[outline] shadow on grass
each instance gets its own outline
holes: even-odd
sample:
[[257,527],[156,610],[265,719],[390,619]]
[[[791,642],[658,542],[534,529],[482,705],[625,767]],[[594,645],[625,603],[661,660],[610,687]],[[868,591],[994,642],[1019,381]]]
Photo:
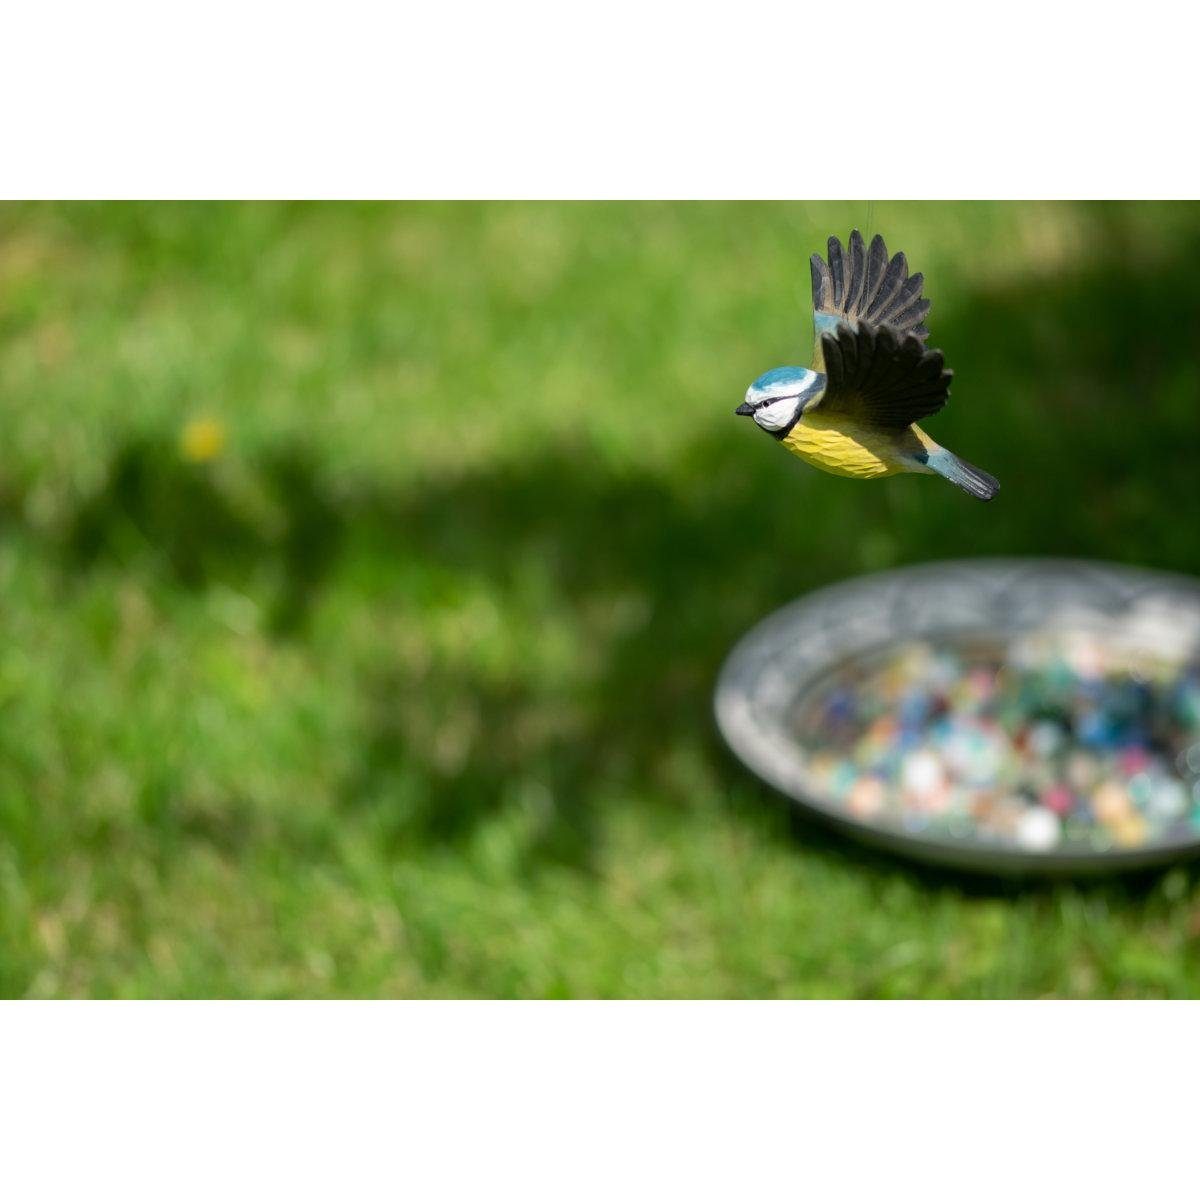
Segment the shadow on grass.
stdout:
[[64,542],[65,560],[72,569],[87,570],[101,562],[157,573],[173,585],[195,591],[216,582],[244,583],[266,573],[275,596],[269,625],[278,634],[293,633],[302,626],[315,591],[332,567],[342,541],[344,515],[320,488],[314,461],[295,447],[276,453],[258,465],[250,487],[229,486],[216,468],[184,461],[170,442],[148,438],[127,443],[116,453],[103,488],[83,502],[70,520]]
[[[268,581],[274,633],[302,639],[310,610],[330,576],[352,559],[408,581],[415,566],[461,575],[518,604],[531,577],[538,587],[529,611],[567,612],[594,647],[595,668],[571,684],[519,675],[507,681],[436,662],[418,677],[382,651],[361,682],[371,702],[356,771],[344,787],[343,804],[374,807],[394,838],[453,844],[535,787],[544,802],[527,852],[530,867],[550,862],[589,866],[602,797],[621,791],[684,807],[693,797],[677,761],[684,748],[710,784],[775,837],[799,836],[809,848],[878,872],[899,870],[894,861],[803,822],[792,829],[786,804],[761,805],[715,737],[710,716],[710,688],[731,642],[764,613],[816,586],[866,570],[958,555],[1037,553],[1103,557],[1186,571],[1200,570],[1194,471],[1200,446],[1194,348],[1200,328],[1195,242],[1153,273],[1123,255],[1115,216],[1113,247],[1080,275],[971,296],[956,312],[934,312],[934,335],[957,370],[956,400],[930,431],[1002,479],[1000,499],[985,508],[933,479],[900,479],[864,486],[811,473],[733,417],[683,443],[669,471],[613,467],[579,441],[515,464],[498,464],[409,491],[331,490],[311,455],[289,449],[254,465],[248,488],[182,462],[171,447],[147,441],[120,449],[104,488],[79,508],[62,546],[69,573],[102,564],[159,573],[181,588]],[[449,766],[418,731],[423,718],[438,712],[471,730]],[[1007,893],[1019,886],[913,868],[930,886]],[[624,603],[636,616],[622,624],[604,616]]]

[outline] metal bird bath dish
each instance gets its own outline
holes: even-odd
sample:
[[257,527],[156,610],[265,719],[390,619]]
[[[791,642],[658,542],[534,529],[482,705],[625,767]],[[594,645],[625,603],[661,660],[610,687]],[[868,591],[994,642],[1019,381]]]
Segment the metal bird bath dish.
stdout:
[[715,692],[716,723],[732,751],[755,774],[819,817],[856,838],[925,862],[988,873],[1062,876],[1144,868],[1200,853],[1200,580],[1108,564],[1061,560],[1001,559],[938,563],[867,576],[817,591],[764,619],[737,644],[723,666]]

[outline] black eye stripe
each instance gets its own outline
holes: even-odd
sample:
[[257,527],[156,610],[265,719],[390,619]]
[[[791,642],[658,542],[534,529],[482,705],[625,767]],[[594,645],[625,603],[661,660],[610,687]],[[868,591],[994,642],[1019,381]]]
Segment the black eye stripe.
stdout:
[[799,399],[800,393],[796,393],[769,397],[762,400],[755,406],[757,410],[786,399]]

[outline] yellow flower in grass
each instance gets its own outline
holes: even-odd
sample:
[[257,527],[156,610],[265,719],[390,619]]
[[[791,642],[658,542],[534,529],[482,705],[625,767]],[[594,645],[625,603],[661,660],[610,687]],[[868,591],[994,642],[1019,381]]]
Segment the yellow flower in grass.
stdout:
[[180,447],[183,457],[189,461],[199,463],[211,461],[221,453],[225,445],[227,433],[224,424],[215,418],[203,417],[189,420],[181,432]]

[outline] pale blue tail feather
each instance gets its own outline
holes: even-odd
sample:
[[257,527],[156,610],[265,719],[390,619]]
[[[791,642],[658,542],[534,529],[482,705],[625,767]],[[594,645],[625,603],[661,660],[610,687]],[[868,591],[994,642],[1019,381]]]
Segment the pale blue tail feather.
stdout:
[[928,454],[924,464],[933,471],[976,498],[985,501],[991,500],[999,490],[999,482],[988,473],[962,459],[943,447],[939,447]]

